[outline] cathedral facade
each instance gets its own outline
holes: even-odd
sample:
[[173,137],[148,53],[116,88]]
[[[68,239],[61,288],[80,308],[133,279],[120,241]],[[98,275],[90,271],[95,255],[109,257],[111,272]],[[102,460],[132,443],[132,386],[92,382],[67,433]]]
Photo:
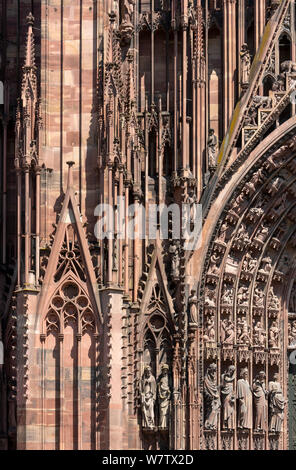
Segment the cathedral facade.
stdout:
[[[296,450],[296,3],[289,0],[1,0],[0,60],[0,189],[0,449],[35,450],[108,449],[175,450]],[[196,243],[188,242],[197,221],[201,226]],[[153,230],[148,229],[152,207],[157,207]],[[177,220],[182,229],[177,237],[174,230]]]

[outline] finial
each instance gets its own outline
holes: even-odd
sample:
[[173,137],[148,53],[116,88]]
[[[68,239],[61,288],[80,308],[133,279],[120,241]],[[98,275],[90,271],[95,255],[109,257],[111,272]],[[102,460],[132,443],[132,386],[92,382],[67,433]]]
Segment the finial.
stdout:
[[68,169],[68,180],[67,184],[68,188],[72,187],[73,185],[73,175],[72,168],[75,164],[75,162],[73,161],[67,161]]
[[27,25],[29,26],[33,26],[34,22],[34,15],[33,17],[32,12],[30,12],[26,18]]

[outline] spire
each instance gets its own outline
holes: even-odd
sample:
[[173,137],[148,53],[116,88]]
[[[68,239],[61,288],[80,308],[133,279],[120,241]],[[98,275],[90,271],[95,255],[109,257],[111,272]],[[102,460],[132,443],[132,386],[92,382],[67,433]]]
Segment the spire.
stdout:
[[34,22],[34,18],[31,12],[30,12],[26,19],[27,24],[28,28],[27,36],[26,49],[25,63],[25,67],[34,67],[35,69],[35,47],[33,29]]
[[26,49],[25,60],[23,68],[22,93],[23,107],[30,95],[32,100],[37,99],[37,81],[35,59],[35,43],[33,31],[34,18],[31,12],[26,19],[28,28],[26,42]]
[[68,191],[71,188],[73,188],[73,168],[72,168],[75,164],[75,162],[73,161],[67,161],[68,169],[67,189]]

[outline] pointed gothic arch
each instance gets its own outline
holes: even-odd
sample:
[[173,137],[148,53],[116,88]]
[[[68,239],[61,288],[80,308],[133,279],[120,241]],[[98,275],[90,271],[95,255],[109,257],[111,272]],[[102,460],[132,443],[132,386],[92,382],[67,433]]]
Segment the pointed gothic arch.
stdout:
[[[217,219],[216,228],[203,244],[208,247],[201,282],[201,300],[202,310],[200,321],[203,326],[200,353],[202,357],[202,373],[206,378],[219,386],[232,364],[235,368],[234,391],[243,372],[247,367],[247,378],[253,390],[260,374],[264,375],[264,386],[268,389],[276,381],[284,397],[288,396],[287,353],[291,348],[293,317],[289,315],[288,305],[295,274],[295,210],[294,193],[296,185],[295,172],[296,147],[294,133],[295,123],[290,119],[267,137],[250,155],[234,178],[230,168],[225,186],[220,189],[220,195],[209,210],[209,217],[216,212]],[[278,430],[287,425],[287,406],[283,414],[283,421],[278,421],[278,428],[274,427],[274,412],[268,400],[264,403],[267,419],[261,429],[258,423],[259,410],[254,398],[252,406],[254,417],[244,430],[240,430],[240,403],[235,399],[232,409],[234,422],[226,424],[222,419],[224,403],[222,403],[221,416],[208,402],[205,388],[202,406],[204,416],[201,435],[205,449],[233,448],[233,436],[236,431],[239,448],[262,449],[287,448],[286,436]]]

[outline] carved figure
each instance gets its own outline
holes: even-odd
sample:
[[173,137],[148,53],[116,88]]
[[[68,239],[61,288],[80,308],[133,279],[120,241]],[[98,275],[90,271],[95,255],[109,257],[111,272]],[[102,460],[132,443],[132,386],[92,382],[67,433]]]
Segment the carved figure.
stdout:
[[224,319],[221,323],[221,340],[222,344],[228,345],[234,343],[234,323],[230,320]]
[[179,268],[180,266],[180,245],[179,241],[174,241],[176,242],[172,244],[169,249],[169,253],[171,254],[171,273],[172,277],[176,279],[179,278],[180,272]]
[[198,323],[197,308],[197,303],[198,301],[195,288],[192,291],[191,289],[191,294],[188,300],[189,308],[189,323],[197,324]]
[[259,307],[263,307],[264,305],[264,292],[258,287],[256,287],[254,293],[254,302],[255,306]]
[[220,258],[214,254],[211,256],[210,263],[209,274],[213,274],[217,275],[219,273],[219,269],[217,265],[218,261],[219,263]]
[[208,151],[209,167],[214,169],[217,165],[217,148],[218,140],[215,134],[215,133],[214,129],[209,129],[209,133],[207,147],[208,145]]
[[161,374],[159,378],[158,385],[158,391],[159,413],[159,427],[162,429],[167,429],[169,426],[170,406],[171,394],[169,380],[169,367],[166,363],[161,366]]
[[121,17],[122,23],[131,24],[132,17],[134,5],[134,0],[122,0],[120,1],[120,5]]
[[207,320],[205,328],[205,333],[203,337],[206,342],[215,342],[215,327],[214,316],[210,316]]
[[265,342],[266,334],[264,329],[262,326],[260,321],[259,321],[255,324],[254,329],[254,341],[255,345],[262,346],[266,345],[265,344]]
[[289,347],[296,347],[296,320],[292,321],[294,322],[288,324],[288,333]]
[[246,320],[244,319],[240,319],[242,320],[238,320],[237,324],[238,328],[238,333],[237,331],[238,339],[238,343],[247,345],[250,344],[249,328]]
[[155,426],[155,421],[154,408],[156,397],[156,382],[151,370],[151,366],[145,366],[143,375],[142,376],[141,387],[142,409],[143,423],[143,427],[153,429]]
[[249,82],[249,78],[251,65],[251,56],[249,51],[248,46],[245,42],[242,46],[240,54],[241,66],[241,84],[246,86]]
[[278,433],[282,431],[282,426],[284,418],[284,412],[286,401],[283,395],[282,389],[279,380],[279,373],[274,373],[273,380],[269,382],[269,414],[270,416],[269,431]]
[[205,305],[210,307],[214,307],[216,306],[215,299],[215,293],[212,291],[208,290],[206,295],[205,298]]
[[292,60],[288,60],[281,63],[281,72],[288,73],[296,72],[296,62],[290,61]]
[[235,425],[234,420],[234,413],[235,395],[234,390],[235,370],[235,366],[230,365],[224,374],[222,374],[221,394],[222,398],[222,419],[223,429],[234,429]]
[[213,430],[217,429],[218,417],[219,412],[221,404],[219,394],[217,383],[217,368],[216,364],[212,363],[207,369],[204,381],[204,387],[205,409],[205,429],[209,429]]
[[253,390],[255,410],[255,423],[254,427],[255,431],[261,431],[265,429],[266,420],[267,414],[267,391],[265,387],[265,382],[266,376],[264,371],[260,371],[253,383]]
[[238,304],[241,305],[248,305],[248,293],[249,291],[247,287],[243,286],[241,286],[238,291],[238,295],[237,296],[238,300]]
[[233,292],[232,288],[226,286],[225,285],[224,290],[222,297],[222,303],[226,305],[232,305],[233,301]]
[[252,393],[250,385],[248,379],[248,370],[249,369],[245,368],[241,370],[240,378],[237,383],[237,388],[238,410],[238,427],[244,429],[252,429]]
[[280,331],[276,321],[273,321],[270,328],[269,329],[269,338],[268,343],[270,348],[278,348],[279,346],[279,335]]

